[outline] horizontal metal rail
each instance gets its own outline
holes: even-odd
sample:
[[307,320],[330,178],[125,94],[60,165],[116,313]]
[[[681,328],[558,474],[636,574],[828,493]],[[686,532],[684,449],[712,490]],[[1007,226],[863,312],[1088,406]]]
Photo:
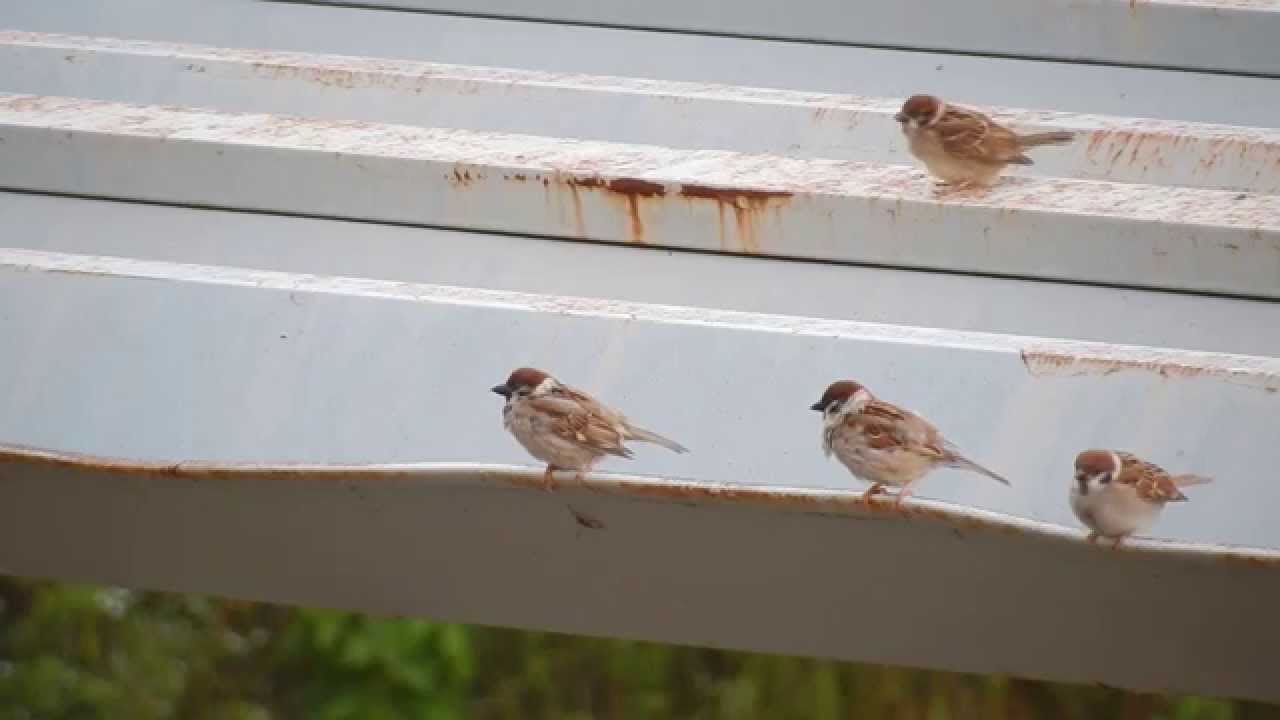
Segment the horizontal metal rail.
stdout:
[[[0,88],[13,92],[316,117],[732,151],[913,165],[894,117],[902,98],[884,98],[456,65],[371,58],[225,48],[9,31],[0,33]],[[988,108],[999,119],[1024,132],[1063,128],[1080,134],[1075,144],[1036,153],[1036,165],[1024,171],[1040,175],[1273,193],[1280,192],[1280,130],[1129,118]]]
[[1152,691],[1182,691],[1278,701],[1272,662],[1280,634],[1273,615],[1280,598],[1280,554],[1273,551],[1135,541],[1119,551],[1085,543],[1078,532],[963,507],[921,500],[865,508],[854,493],[609,475],[565,477],[558,491],[542,491],[539,471],[494,465],[251,466],[184,462],[157,464],[0,446],[0,572],[467,622],[976,672],[993,672]]
[[[0,3],[0,27],[21,30],[187,42],[226,47],[258,48],[520,68],[563,74],[580,73],[822,91],[888,97],[923,91],[944,93],[971,103],[1060,110],[1120,116],[1169,118],[1246,126],[1271,126],[1280,111],[1280,100],[1271,78],[893,49],[633,30],[419,13],[378,11],[355,7],[216,0],[61,0],[55,3],[31,2]],[[1207,44],[1219,59],[1229,57],[1229,47]],[[4,90],[50,94],[43,90],[0,88]],[[1212,22],[1195,24],[1197,32],[1212,26]],[[1149,10],[1149,3],[1139,2],[1138,12]],[[1039,19],[1031,27],[1046,27]]]
[[812,262],[782,262],[767,258],[686,252],[659,252],[637,246],[557,241],[520,236],[376,224],[21,193],[0,193],[0,212],[9,242],[29,249],[325,275],[333,275],[826,318],[1280,357],[1280,303],[1232,298]]
[[0,95],[0,186],[17,189],[258,210],[734,252],[1280,298],[1280,196],[1060,179],[1014,178],[983,194],[960,194],[939,198],[930,179],[908,167],[570,140],[555,138],[110,103],[71,98]]
[[1273,0],[1042,0],[1032,3],[1015,0],[971,0],[962,4],[943,0],[899,0],[893,3],[866,2],[852,6],[843,0],[802,0],[788,4],[784,12],[770,2],[709,2],[598,0],[586,3],[563,0],[545,0],[535,5],[517,0],[297,0],[305,3],[406,9],[613,26],[672,30],[970,53],[1193,69],[1280,76],[1280,58],[1275,51],[1275,38],[1280,35],[1280,3]]

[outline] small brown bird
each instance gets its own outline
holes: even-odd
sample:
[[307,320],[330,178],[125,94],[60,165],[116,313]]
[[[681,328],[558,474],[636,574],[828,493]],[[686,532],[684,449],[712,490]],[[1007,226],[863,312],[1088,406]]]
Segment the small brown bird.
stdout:
[[1032,165],[1033,161],[1024,154],[1027,149],[1038,146],[1068,143],[1074,138],[1073,132],[1055,131],[1020,135],[996,123],[980,112],[952,105],[933,95],[914,95],[907,100],[895,116],[908,140],[911,153],[925,164],[930,173],[944,182],[962,188],[973,186],[987,187],[994,183],[1008,164]]
[[1070,492],[1070,505],[1075,514],[1091,531],[1088,541],[1093,542],[1100,536],[1112,539],[1117,547],[1126,537],[1149,528],[1156,520],[1167,503],[1188,500],[1179,488],[1209,482],[1210,478],[1192,474],[1173,475],[1156,465],[1127,452],[1093,449],[1079,453],[1075,461],[1075,473]]
[[867,501],[887,484],[901,488],[897,495],[897,505],[910,493],[910,485],[938,467],[952,467],[980,473],[1008,486],[1009,481],[992,471],[966,458],[927,421],[917,414],[876,398],[857,382],[846,380],[832,383],[810,409],[823,413],[823,451],[829,458],[833,453],[856,477],[872,484],[863,496]]
[[629,458],[634,454],[624,445],[628,441],[642,441],[656,444],[678,453],[688,452],[681,444],[632,424],[621,414],[605,406],[583,392],[562,384],[543,371],[531,368],[519,368],[512,372],[506,382],[490,389],[506,398],[503,413],[504,426],[530,454],[547,465],[543,485],[548,489],[552,487],[554,470],[559,469],[586,472],[607,455]]

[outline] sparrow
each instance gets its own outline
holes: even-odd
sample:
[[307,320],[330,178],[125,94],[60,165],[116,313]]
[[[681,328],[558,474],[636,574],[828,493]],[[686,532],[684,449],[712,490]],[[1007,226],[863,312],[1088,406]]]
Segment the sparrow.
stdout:
[[1168,502],[1181,502],[1187,500],[1180,487],[1211,482],[1210,478],[1192,474],[1172,475],[1157,465],[1147,462],[1128,452],[1092,449],[1081,452],[1076,458],[1074,480],[1070,489],[1070,505],[1077,518],[1091,530],[1088,540],[1093,543],[1099,536],[1112,539],[1117,547],[1125,537],[1150,528]]
[[961,188],[972,186],[990,186],[996,181],[1001,171],[1009,164],[1032,165],[1033,161],[1023,153],[1035,146],[1062,144],[1073,140],[1074,134],[1064,130],[1020,135],[996,123],[980,112],[952,105],[933,95],[915,95],[907,99],[895,117],[907,138],[911,153],[925,165],[930,173],[947,184],[953,184]]
[[949,467],[978,472],[1008,486],[1009,481],[992,471],[961,455],[957,448],[944,438],[935,427],[919,415],[877,398],[856,381],[843,380],[832,383],[809,409],[823,413],[822,447],[827,458],[833,454],[858,478],[872,484],[862,497],[865,501],[888,485],[902,488],[897,494],[897,506],[909,494],[911,485],[936,468]]
[[547,465],[543,483],[546,490],[552,487],[554,469],[587,472],[607,454],[631,459],[634,453],[624,445],[630,440],[656,444],[678,453],[689,452],[683,445],[632,424],[624,416],[581,391],[561,383],[543,371],[532,368],[517,368],[505,382],[490,389],[506,398],[503,413],[503,425],[529,453]]

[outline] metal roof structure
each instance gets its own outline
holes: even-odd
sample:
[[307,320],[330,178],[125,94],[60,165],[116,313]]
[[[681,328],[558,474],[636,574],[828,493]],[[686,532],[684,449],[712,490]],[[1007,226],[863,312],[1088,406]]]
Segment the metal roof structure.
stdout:
[[[538,3],[467,2],[285,3],[256,0],[69,0],[0,5],[0,338],[0,572],[535,628],[1280,701],[1268,662],[1280,634],[1271,612],[1280,599],[1276,421],[1280,400],[1280,59],[1275,43],[1280,1],[986,2],[1008,25],[963,22],[934,0],[875,5],[804,0],[780,15],[761,3]],[[806,409],[829,381],[843,376],[927,416],[969,454],[1015,481],[1011,489],[948,470],[926,479],[901,511],[854,504],[862,485],[820,453],[818,419]],[[549,493],[531,485],[541,472],[503,431],[491,386],[517,365],[541,366],[692,448],[681,456],[644,451]],[[940,196],[908,154],[892,116],[904,96],[923,90],[981,107],[1020,130],[1071,129],[1080,136],[982,195]],[[1213,475],[1144,537],[1116,550],[1087,544],[1065,501],[1075,452],[1091,446],[1127,448],[1175,470]],[[1012,30],[1033,20],[1049,27],[1032,46]],[[412,570],[426,565],[449,583],[425,585]]]

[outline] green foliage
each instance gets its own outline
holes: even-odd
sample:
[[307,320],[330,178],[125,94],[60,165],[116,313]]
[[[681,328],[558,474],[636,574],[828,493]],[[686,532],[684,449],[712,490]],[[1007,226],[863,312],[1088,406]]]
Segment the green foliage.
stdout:
[[441,624],[411,619],[384,619],[327,610],[296,609],[200,597],[0,579],[0,720],[189,720],[352,720],[477,718],[481,720],[683,718],[706,720],[889,718],[908,720],[966,720],[970,718],[1099,718],[1179,720],[1257,720],[1280,717],[1278,708],[1196,697],[1176,698],[1131,694],[1109,689],[702,649]]

